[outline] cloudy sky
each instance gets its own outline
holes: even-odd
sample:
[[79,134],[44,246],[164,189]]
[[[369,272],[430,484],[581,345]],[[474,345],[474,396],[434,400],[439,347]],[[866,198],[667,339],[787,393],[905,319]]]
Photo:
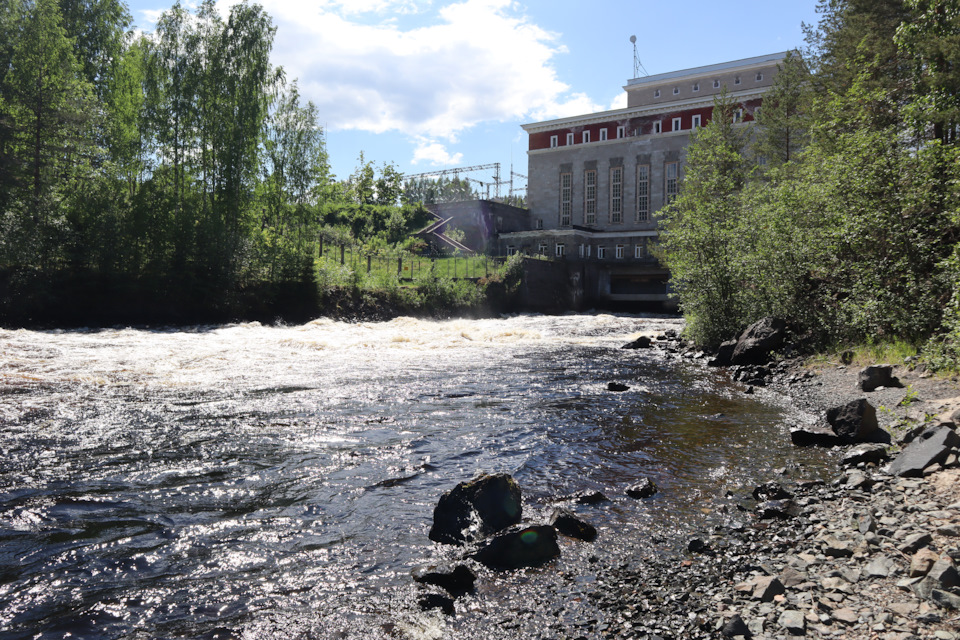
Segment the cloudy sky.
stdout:
[[[802,22],[816,23],[815,0],[740,0],[726,3],[715,0],[688,0],[676,3],[634,0],[260,0],[278,28],[272,56],[300,85],[301,95],[315,103],[326,127],[331,164],[338,177],[346,177],[355,169],[360,152],[377,164],[393,163],[405,174],[499,162],[506,180],[512,163],[516,172],[526,173],[526,136],[520,124],[626,106],[623,86],[633,75],[633,34],[644,69],[653,74],[783,51],[803,46]],[[171,6],[174,0],[127,0],[138,28],[151,32],[158,14]],[[490,174],[475,173],[474,178],[488,182]],[[233,0],[220,0],[225,10]]]

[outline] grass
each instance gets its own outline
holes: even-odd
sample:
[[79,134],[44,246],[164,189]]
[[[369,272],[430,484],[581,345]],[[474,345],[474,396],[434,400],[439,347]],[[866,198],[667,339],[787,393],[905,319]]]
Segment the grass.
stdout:
[[907,364],[907,359],[918,355],[919,350],[916,344],[903,340],[891,340],[882,342],[837,346],[828,349],[808,361],[812,365],[837,365],[844,364],[862,367],[879,363],[895,365],[902,365]]

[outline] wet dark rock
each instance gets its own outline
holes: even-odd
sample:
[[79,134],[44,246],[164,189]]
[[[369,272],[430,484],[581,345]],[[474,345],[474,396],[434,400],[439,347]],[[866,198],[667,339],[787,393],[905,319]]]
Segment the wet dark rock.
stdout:
[[922,477],[924,469],[934,464],[943,463],[950,453],[951,449],[960,446],[960,438],[955,431],[945,426],[938,426],[927,429],[899,454],[887,468],[889,474],[902,477]]
[[646,336],[641,336],[626,344],[625,344],[620,348],[625,349],[646,349],[651,347],[652,342],[650,338]]
[[881,444],[866,444],[862,444],[852,448],[844,454],[841,461],[844,466],[854,466],[862,463],[869,464],[878,464],[888,459],[889,455],[885,446]]
[[796,504],[791,500],[769,500],[758,504],[757,509],[758,516],[761,520],[774,519],[787,519],[795,517],[799,514],[799,510]]
[[687,547],[688,551],[692,553],[700,553],[709,555],[713,555],[714,551],[706,542],[698,538],[694,538],[689,541]]
[[587,505],[593,505],[610,501],[602,492],[595,490],[579,491],[571,495],[560,498],[561,501],[572,501],[578,504]]
[[613,392],[623,392],[627,391],[631,388],[624,384],[616,382],[610,382],[607,386],[607,390]]
[[892,365],[881,364],[868,366],[859,372],[858,381],[858,385],[860,389],[866,392],[871,392],[880,387],[898,387],[902,386],[898,380],[892,375]]
[[731,359],[733,364],[765,364],[769,359],[770,353],[784,345],[786,324],[781,320],[768,317],[760,320],[752,325],[739,337]]
[[875,408],[865,399],[859,399],[841,406],[835,407],[827,411],[827,420],[838,437],[845,443],[876,442],[877,434],[879,430]]
[[755,500],[761,501],[774,500],[785,500],[793,497],[793,495],[776,482],[768,482],[754,488],[752,494]]
[[810,446],[831,447],[838,446],[843,443],[839,436],[830,429],[820,426],[811,426],[805,425],[791,428],[791,440],[794,445],[804,447]]
[[490,535],[520,522],[522,514],[521,489],[514,479],[507,474],[481,475],[470,482],[460,483],[452,490],[443,494],[434,510],[434,522],[429,534],[430,540],[448,544],[460,544]]
[[732,365],[733,355],[737,345],[737,340],[732,340],[721,343],[719,348],[715,357],[708,361],[708,366],[717,367],[724,367]]
[[487,541],[483,545],[472,557],[488,568],[503,570],[509,570],[543,565],[561,554],[557,541],[557,530],[549,524],[525,528],[516,528],[496,536]]
[[424,612],[433,609],[440,609],[445,615],[454,615],[455,611],[455,607],[454,600],[449,597],[438,594],[424,594],[419,600],[419,606]]
[[556,510],[551,518],[550,524],[561,534],[573,538],[589,542],[594,541],[597,537],[598,533],[596,528],[592,525],[578,518],[573,514],[564,510]]
[[439,586],[455,597],[473,592],[476,575],[469,567],[461,564],[445,564],[443,565],[423,565],[412,570],[412,578],[419,583]]
[[627,488],[626,492],[628,496],[637,499],[643,499],[651,497],[658,492],[658,488],[654,482],[648,478],[644,478],[638,483]]

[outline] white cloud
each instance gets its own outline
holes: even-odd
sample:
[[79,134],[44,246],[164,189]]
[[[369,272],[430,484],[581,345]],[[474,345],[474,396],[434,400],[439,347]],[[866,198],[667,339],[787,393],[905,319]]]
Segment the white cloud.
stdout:
[[415,165],[423,162],[427,162],[434,166],[454,165],[462,163],[463,153],[450,154],[446,147],[438,142],[429,139],[419,138],[417,143],[411,163]]
[[[460,132],[482,122],[501,122],[597,111],[597,106],[583,94],[568,96],[569,87],[558,79],[551,60],[566,50],[557,43],[557,36],[530,22],[512,0],[462,0],[434,9],[425,0],[327,0],[319,4],[314,0],[261,0],[278,26],[273,59],[285,67],[289,78],[299,77],[302,95],[316,104],[321,118],[333,130],[359,130],[376,133],[395,131],[427,139],[453,141]],[[425,155],[431,145],[420,145]]]

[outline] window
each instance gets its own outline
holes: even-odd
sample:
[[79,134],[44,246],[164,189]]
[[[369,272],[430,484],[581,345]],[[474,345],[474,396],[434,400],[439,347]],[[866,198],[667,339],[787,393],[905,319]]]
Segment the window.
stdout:
[[653,133],[656,134],[660,134],[662,129],[662,125],[660,121],[655,121],[653,127]]
[[508,245],[507,248],[507,256],[512,256],[516,254],[516,249],[514,245]]
[[584,131],[582,135],[582,142],[585,143],[589,143],[591,140],[591,136],[590,131]]
[[555,253],[556,257],[561,258],[565,256],[565,244],[559,243],[555,245]]
[[693,129],[696,129],[701,127],[701,114],[697,114],[692,116],[692,120],[691,124]]
[[741,77],[736,75],[734,83],[736,85],[740,85],[741,83]]
[[720,88],[720,81],[717,79],[716,78],[713,82],[713,88],[716,89]]
[[672,131],[680,131],[681,129],[681,118],[677,117],[679,118],[673,118],[672,121]]
[[622,187],[623,167],[611,167],[610,184],[610,223],[622,223]]
[[606,141],[608,138],[608,132],[607,128],[602,128],[599,132],[599,140],[602,141]]
[[645,222],[649,221],[649,165],[639,165],[637,168],[637,209],[636,222]]
[[566,227],[571,225],[572,195],[572,173],[560,173],[560,218],[559,222],[561,227]]
[[675,87],[673,90],[673,94],[676,95],[677,95],[680,93],[679,88]]
[[585,257],[590,258],[591,256],[591,245],[587,244],[586,246],[585,244]]
[[739,108],[733,111],[733,123],[738,123],[742,121],[743,117],[743,108]]
[[535,225],[537,230],[541,230],[544,228],[543,225],[543,219],[537,219],[536,221],[536,225]]
[[566,144],[569,145],[573,145],[574,143],[574,134],[572,133],[567,133],[566,138]]
[[617,139],[621,139],[625,137],[625,126],[618,126],[617,129]]
[[542,256],[546,256],[547,254],[547,250],[548,248],[546,244],[542,243],[538,245],[538,255]]
[[618,259],[622,259],[624,256],[624,250],[625,246],[622,244],[617,244],[615,250],[615,257]]
[[634,257],[637,259],[643,258],[644,256],[643,244],[636,244],[635,247]]
[[699,83],[695,83],[692,88],[692,89],[694,92],[698,92],[700,90],[700,86]]
[[659,98],[661,95],[661,93],[659,89],[656,89],[654,93],[654,98]]
[[759,106],[755,108],[753,112],[753,116],[755,120],[760,118],[761,112],[761,107]]
[[758,82],[763,80],[763,74],[762,72],[758,72],[756,75],[756,81],[758,81]]
[[665,183],[665,187],[664,191],[665,195],[665,204],[669,204],[676,196],[678,192],[678,163],[676,162],[665,163],[664,171]]
[[605,252],[606,248],[603,246],[599,246],[597,250],[597,258],[600,259],[604,259],[605,257]]
[[584,175],[584,208],[585,218],[584,223],[588,225],[596,223],[596,204],[597,172],[594,170],[587,170]]
[[558,136],[553,134],[550,138],[550,148],[554,148],[558,147]]
[[581,245],[578,245],[578,254],[580,258],[584,258],[585,256],[585,248],[583,244],[579,244]]

